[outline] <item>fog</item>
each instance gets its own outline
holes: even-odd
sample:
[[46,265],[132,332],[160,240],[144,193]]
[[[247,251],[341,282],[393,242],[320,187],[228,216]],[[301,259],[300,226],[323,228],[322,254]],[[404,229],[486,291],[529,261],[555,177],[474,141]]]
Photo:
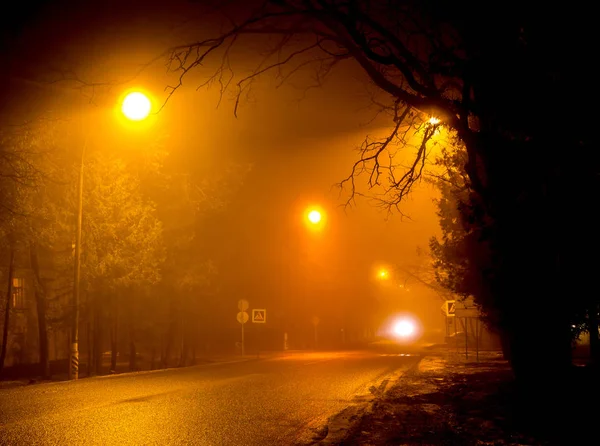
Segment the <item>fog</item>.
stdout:
[[[434,187],[423,181],[416,184],[410,197],[394,213],[359,195],[349,202],[350,190],[338,186],[349,175],[360,155],[356,150],[367,136],[386,135],[391,121],[376,114],[369,84],[353,66],[342,64],[316,88],[309,88],[312,72],[300,72],[282,84],[270,73],[258,78],[235,112],[235,98],[230,93],[220,94],[219,83],[201,87],[207,72],[193,73],[171,97],[166,86],[175,84],[178,77],[165,73],[164,60],[151,61],[169,45],[180,42],[194,29],[192,19],[184,20],[185,12],[157,15],[150,10],[102,8],[80,14],[75,6],[66,10],[50,4],[38,18],[14,33],[10,69],[5,76],[5,91],[2,117],[5,123],[38,122],[51,116],[50,123],[67,123],[72,135],[63,139],[63,147],[75,161],[83,140],[89,140],[88,158],[108,156],[126,160],[126,173],[136,176],[142,162],[160,152],[161,162],[170,175],[186,178],[199,201],[186,209],[171,209],[168,194],[151,196],[159,221],[175,235],[179,224],[192,228],[191,243],[182,255],[166,241],[169,266],[160,270],[158,282],[140,285],[152,299],[137,301],[134,307],[143,321],[138,325],[141,350],[153,348],[148,332],[164,343],[177,315],[195,327],[193,346],[231,348],[238,337],[237,302],[245,298],[252,308],[266,309],[273,339],[269,346],[279,349],[282,331],[289,332],[293,348],[314,348],[311,320],[318,316],[323,346],[335,347],[346,341],[365,342],[393,312],[406,311],[415,314],[429,331],[442,331],[441,298],[424,283],[433,283],[431,271],[419,280],[394,269],[430,265],[427,254],[429,239],[438,234]],[[133,131],[116,123],[112,110],[121,93],[132,88],[148,92],[159,110],[143,128]],[[86,227],[91,232],[99,213],[84,193],[82,301],[97,299],[91,280],[94,260],[86,254]],[[185,277],[176,275],[195,262],[203,269],[201,284],[182,286]],[[318,232],[307,223],[305,213],[312,205],[319,208],[324,218]],[[152,173],[140,179],[141,196],[158,187]],[[85,88],[73,89],[73,82],[47,82],[58,75],[85,80]],[[113,290],[117,306],[129,299],[129,291]],[[238,70],[256,63],[250,56],[240,54]],[[377,273],[381,267],[394,271],[388,281],[378,280]],[[370,194],[364,178],[357,183],[360,192]],[[87,188],[95,187],[91,173],[84,181]],[[102,306],[102,317],[112,320],[111,312]],[[339,333],[344,330],[350,338],[342,339]],[[170,322],[163,319],[165,313],[171,314]]]

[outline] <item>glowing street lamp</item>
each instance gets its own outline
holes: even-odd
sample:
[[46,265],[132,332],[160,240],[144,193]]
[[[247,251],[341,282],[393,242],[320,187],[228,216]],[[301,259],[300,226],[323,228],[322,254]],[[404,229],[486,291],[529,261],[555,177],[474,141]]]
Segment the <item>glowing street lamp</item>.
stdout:
[[378,278],[382,280],[388,279],[389,277],[389,272],[385,269],[380,269],[378,273]]
[[317,210],[311,210],[308,214],[307,219],[313,224],[317,224],[321,222],[322,218],[322,217],[321,213]]
[[311,206],[305,209],[303,217],[305,224],[309,230],[314,231],[319,231],[323,230],[326,225],[327,215],[320,206],[316,205],[315,206]]
[[148,117],[152,108],[151,100],[144,94],[138,91],[134,91],[126,95],[121,105],[121,111],[126,118],[132,121],[141,121]]
[[[85,153],[87,142],[87,135],[82,148],[78,186],[78,206],[74,263],[73,313],[73,323],[71,337],[71,351],[69,373],[69,379],[78,380],[79,360],[78,340],[79,334],[79,312],[80,290],[81,254],[82,224],[83,208],[83,195],[84,165]],[[136,91],[128,94],[124,97],[121,106],[121,110],[123,114],[128,120],[135,121],[142,121],[148,117],[151,111],[151,102],[149,98],[141,92]]]

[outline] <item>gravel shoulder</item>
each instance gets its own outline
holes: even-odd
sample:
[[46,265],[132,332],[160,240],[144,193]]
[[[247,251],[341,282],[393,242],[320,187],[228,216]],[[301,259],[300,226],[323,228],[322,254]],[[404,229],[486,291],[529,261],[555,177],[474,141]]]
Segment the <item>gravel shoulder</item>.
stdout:
[[528,414],[528,408],[516,397],[512,374],[508,364],[499,353],[487,352],[480,355],[479,361],[466,360],[464,356],[447,353],[424,357],[417,367],[406,373],[386,393],[376,400],[355,425],[350,434],[339,444],[348,445],[533,445],[562,444],[552,432],[541,432],[537,429],[532,429],[532,416]]

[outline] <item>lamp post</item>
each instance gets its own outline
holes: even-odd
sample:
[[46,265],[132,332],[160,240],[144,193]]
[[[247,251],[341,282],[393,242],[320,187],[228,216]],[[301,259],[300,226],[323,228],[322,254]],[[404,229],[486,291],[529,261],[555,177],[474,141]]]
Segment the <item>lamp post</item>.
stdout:
[[[73,316],[69,373],[69,379],[76,380],[79,378],[79,321],[80,315],[79,311],[80,291],[81,253],[83,202],[84,163],[86,149],[88,139],[87,134],[82,147],[78,183],[78,205],[76,225],[75,253],[74,258],[74,276],[73,299]],[[126,118],[132,121],[142,121],[151,113],[151,102],[147,96],[142,93],[137,91],[133,91],[126,95],[121,104],[121,111]]]
[[[311,231],[320,231],[324,228],[325,224],[325,218],[326,214],[319,208],[315,207],[311,207],[306,210],[306,219],[308,224]],[[313,326],[314,334],[314,346],[315,350],[318,349],[318,327],[320,320],[318,316],[313,316],[311,320]],[[308,280],[303,281],[308,284]]]

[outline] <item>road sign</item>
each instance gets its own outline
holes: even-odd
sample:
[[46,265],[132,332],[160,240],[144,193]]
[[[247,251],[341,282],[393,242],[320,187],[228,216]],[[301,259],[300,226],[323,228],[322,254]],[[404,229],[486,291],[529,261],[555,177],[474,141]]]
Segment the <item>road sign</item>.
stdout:
[[249,318],[248,313],[244,310],[248,309],[248,301],[242,299],[238,301],[238,307],[241,311],[237,313],[237,320],[241,325],[241,354],[243,358],[245,352],[244,325],[248,322]]
[[473,297],[470,297],[464,300],[456,302],[455,311],[455,316],[461,318],[467,317],[472,318],[476,318],[481,316],[479,309],[475,304]]
[[456,301],[452,300],[448,300],[447,302],[446,300],[442,306],[442,311],[446,316],[451,317],[455,316],[456,305]]
[[243,311],[237,313],[237,321],[242,324],[244,324],[248,322],[249,318],[249,316],[247,312]]
[[447,311],[448,315],[454,315],[455,313],[456,306],[455,301],[448,301],[447,304]]
[[478,309],[479,308],[472,307],[470,308],[457,308],[455,312],[455,316],[461,318],[479,318],[481,315]]
[[255,323],[266,323],[266,309],[253,309],[252,312],[252,322]]

